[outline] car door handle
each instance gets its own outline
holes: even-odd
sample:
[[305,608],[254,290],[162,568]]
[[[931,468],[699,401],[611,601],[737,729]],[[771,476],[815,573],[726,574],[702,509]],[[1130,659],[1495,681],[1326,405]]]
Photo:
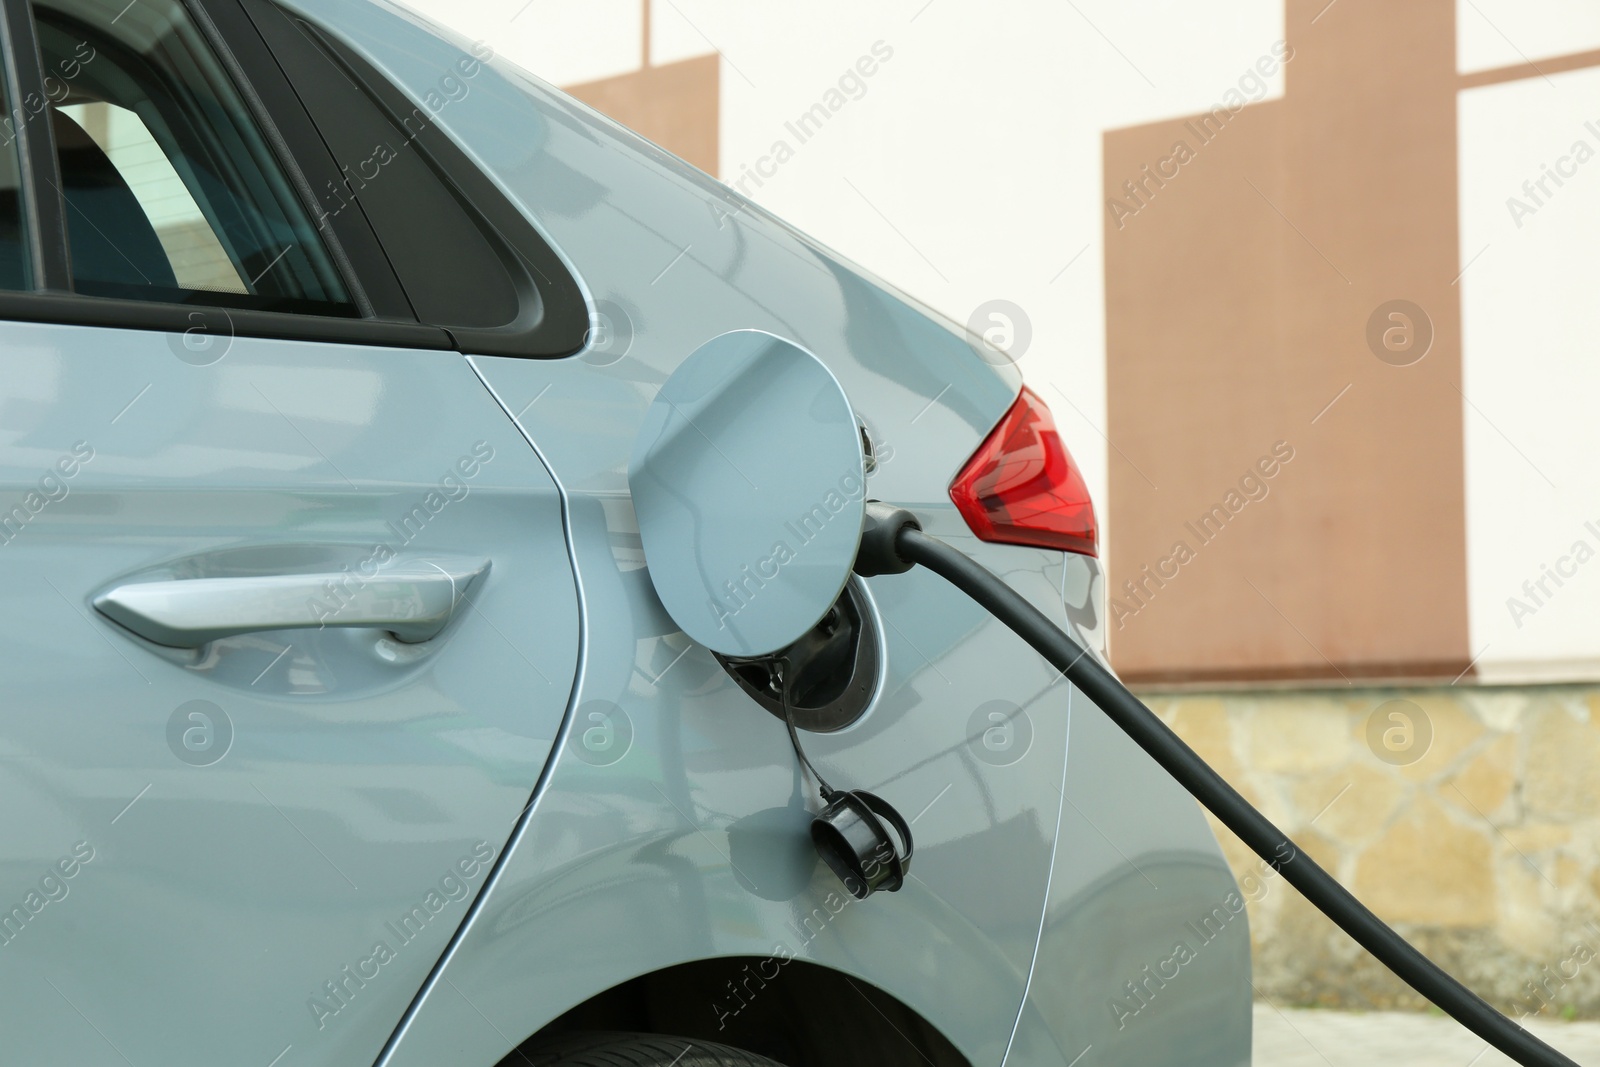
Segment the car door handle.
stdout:
[[373,578],[347,571],[261,576],[138,581],[115,585],[94,596],[91,603],[103,615],[158,645],[195,649],[213,640],[247,633],[329,626],[386,629],[402,642],[419,643],[437,636],[451,620],[461,599],[490,568],[490,560],[431,557],[396,561],[379,569]]

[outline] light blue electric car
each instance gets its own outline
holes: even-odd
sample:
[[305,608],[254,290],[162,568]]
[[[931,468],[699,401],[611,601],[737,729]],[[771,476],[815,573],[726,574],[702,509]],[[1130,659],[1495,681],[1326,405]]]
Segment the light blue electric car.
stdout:
[[720,658],[685,637],[655,597],[628,491],[628,461],[645,412],[672,370],[713,337],[762,330],[813,352],[841,382],[859,421],[869,496],[913,508],[930,531],[969,552],[1093,648],[1103,644],[1093,511],[1042,403],[969,337],[704,175],[501,60],[388,6],[342,0],[0,0],[6,114],[0,164],[0,576],[5,662],[0,779],[0,1061],[6,1064],[471,1067],[514,1064],[1040,1065],[1242,1065],[1250,1058],[1249,936],[1235,884],[1197,805],[1024,644],[945,584],[917,572],[852,581],[789,675],[793,717],[819,770],[890,800],[915,832],[915,857],[902,889],[858,900],[818,858],[807,832],[818,799],[789,745],[772,657]]

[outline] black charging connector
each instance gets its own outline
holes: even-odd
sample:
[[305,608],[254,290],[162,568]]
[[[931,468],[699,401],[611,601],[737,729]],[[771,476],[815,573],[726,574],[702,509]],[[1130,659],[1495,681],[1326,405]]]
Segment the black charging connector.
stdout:
[[867,527],[855,568],[861,575],[900,573],[919,564],[940,575],[1028,642],[1193,796],[1312,903],[1408,985],[1495,1048],[1525,1067],[1578,1067],[1572,1060],[1516,1024],[1426,957],[1368,909],[1231,786],[1115,677],[1099,660],[1001,580],[960,551],[921,531],[920,524],[905,510],[870,500],[867,505]]
[[914,564],[902,555],[899,546],[900,535],[907,530],[922,531],[920,521],[908,510],[876,500],[868,500],[865,505],[865,516],[862,535],[854,567],[854,572],[862,577],[903,573],[911,569]]
[[810,832],[816,851],[854,897],[864,899],[878,891],[896,892],[903,887],[915,847],[909,823],[885,800],[865,790],[836,790],[811,763],[801,745],[790,706],[789,663],[780,663],[778,683],[782,697],[783,717],[794,752],[801,766],[816,779],[825,807],[812,821]]

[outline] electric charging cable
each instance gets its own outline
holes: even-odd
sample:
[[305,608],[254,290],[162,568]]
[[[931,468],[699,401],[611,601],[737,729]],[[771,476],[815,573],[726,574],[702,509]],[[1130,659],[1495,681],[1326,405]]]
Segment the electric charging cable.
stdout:
[[1523,1067],[1578,1067],[1571,1060],[1511,1020],[1426,957],[1368,909],[1234,789],[1091,654],[1000,579],[955,548],[923,532],[911,512],[871,500],[855,571],[864,576],[903,572],[918,564],[946,579],[1030,644],[1193,796],[1330,919],[1418,993]]

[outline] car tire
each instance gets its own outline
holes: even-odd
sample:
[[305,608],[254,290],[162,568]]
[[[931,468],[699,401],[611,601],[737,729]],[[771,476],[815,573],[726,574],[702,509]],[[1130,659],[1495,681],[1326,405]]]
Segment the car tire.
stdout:
[[524,1058],[514,1061],[539,1067],[784,1067],[776,1061],[744,1050],[700,1040],[650,1034],[594,1032],[568,1035],[523,1051]]

